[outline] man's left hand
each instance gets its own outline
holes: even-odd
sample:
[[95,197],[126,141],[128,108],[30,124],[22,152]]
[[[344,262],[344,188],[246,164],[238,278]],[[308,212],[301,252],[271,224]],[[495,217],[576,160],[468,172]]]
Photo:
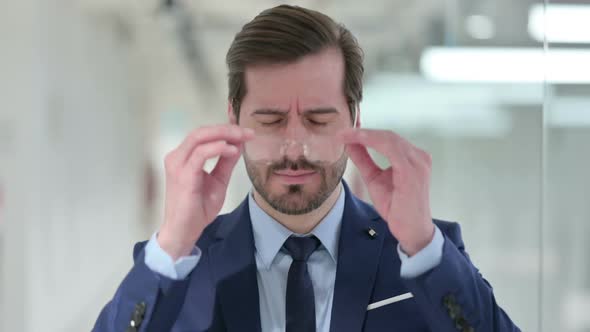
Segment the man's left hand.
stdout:
[[[357,167],[367,187],[371,199],[376,210],[387,223],[390,231],[399,242],[403,251],[409,256],[414,255],[430,243],[434,235],[434,226],[431,215],[429,199],[430,179],[432,160],[428,153],[416,147],[400,136],[391,131],[383,130],[355,129],[347,129],[341,133],[342,140],[346,145],[346,150],[350,158]],[[376,164],[368,152],[369,147],[386,157],[390,165],[387,169],[383,169]]]

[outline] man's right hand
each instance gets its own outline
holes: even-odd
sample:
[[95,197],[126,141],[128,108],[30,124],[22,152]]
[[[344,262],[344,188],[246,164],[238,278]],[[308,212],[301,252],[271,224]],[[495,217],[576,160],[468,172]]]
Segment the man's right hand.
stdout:
[[[205,227],[216,218],[223,205],[229,180],[234,167],[239,159],[242,143],[254,137],[253,130],[230,124],[207,127],[202,127],[191,132],[179,146],[165,157],[166,188],[165,199],[165,219],[158,235],[158,242],[160,246],[175,261],[180,257],[190,254]],[[217,164],[209,174],[203,168],[207,159],[219,157]]]

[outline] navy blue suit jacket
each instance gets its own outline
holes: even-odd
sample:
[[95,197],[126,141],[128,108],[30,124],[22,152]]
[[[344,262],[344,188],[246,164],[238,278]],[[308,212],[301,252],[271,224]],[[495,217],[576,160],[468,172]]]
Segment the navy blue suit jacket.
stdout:
[[[340,239],[330,332],[362,331],[437,332],[466,331],[520,331],[496,303],[491,287],[472,264],[465,250],[458,223],[433,220],[445,236],[442,260],[437,267],[416,278],[404,279],[400,277],[400,260],[396,251],[397,240],[392,236],[385,222],[372,207],[354,196],[345,184],[346,196]],[[97,332],[150,331],[196,332],[201,331],[261,331],[254,242],[247,199],[230,214],[219,216],[203,233],[197,244],[202,251],[202,257],[197,266],[185,280],[175,281],[152,272],[144,263],[144,242],[136,244],[134,252],[135,264],[118,289],[114,297],[102,311],[93,330]],[[412,298],[367,310],[369,304],[409,292],[413,294]],[[378,232],[375,238],[367,235],[369,226]],[[136,328],[128,328],[132,319]]]

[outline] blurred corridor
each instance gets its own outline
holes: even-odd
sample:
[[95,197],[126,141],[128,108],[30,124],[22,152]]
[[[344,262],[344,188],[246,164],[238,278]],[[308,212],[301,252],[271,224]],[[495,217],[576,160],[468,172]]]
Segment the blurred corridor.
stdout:
[[[148,238],[160,225],[163,206],[163,158],[192,128],[227,121],[225,53],[236,31],[261,10],[279,4],[271,0],[225,1],[30,0],[3,4],[0,13],[1,38],[0,79],[0,331],[87,332],[132,263],[132,244]],[[433,154],[432,197],[433,216],[460,222],[470,256],[494,287],[497,300],[524,331],[590,332],[590,264],[588,260],[590,221],[590,0],[578,1],[572,6],[563,1],[507,0],[381,0],[373,2],[310,0],[289,2],[326,12],[353,30],[364,49],[366,74],[361,116],[363,127],[392,129]],[[242,163],[233,176],[224,210],[237,206],[251,187]],[[351,163],[346,177],[361,197],[363,189]]]

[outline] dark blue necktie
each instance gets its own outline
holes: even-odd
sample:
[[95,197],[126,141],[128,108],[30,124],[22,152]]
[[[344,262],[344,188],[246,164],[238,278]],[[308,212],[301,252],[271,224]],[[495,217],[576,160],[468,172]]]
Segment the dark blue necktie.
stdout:
[[308,270],[307,261],[311,254],[319,247],[320,242],[315,236],[307,237],[299,237],[291,236],[284,242],[284,247],[289,253],[293,260],[289,270],[288,276],[286,300],[286,332],[316,332],[315,304],[313,285]]

